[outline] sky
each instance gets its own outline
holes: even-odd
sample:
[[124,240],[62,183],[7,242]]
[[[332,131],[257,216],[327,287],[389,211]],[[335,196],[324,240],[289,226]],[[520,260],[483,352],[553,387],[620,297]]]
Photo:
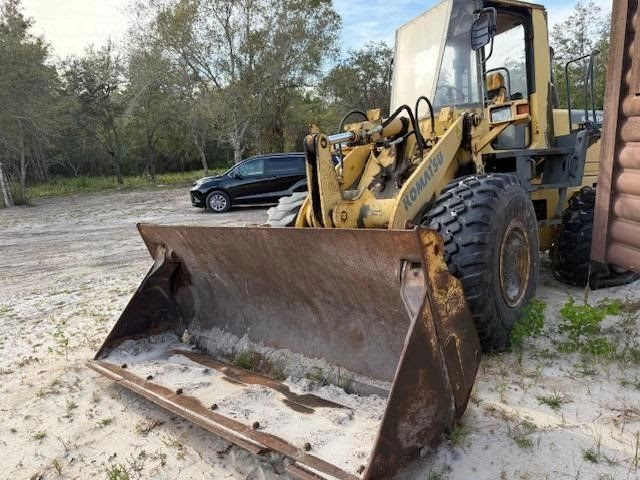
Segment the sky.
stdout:
[[[128,28],[127,8],[131,0],[22,0],[26,13],[35,20],[35,32],[44,36],[51,45],[55,56],[81,55],[87,45],[102,46],[110,38],[116,42],[122,41]],[[395,29],[434,5],[437,0],[334,0],[334,6],[343,19],[342,44],[344,49],[358,48],[368,41],[380,39],[393,45]],[[543,0],[538,2],[544,4],[548,10],[551,25],[567,18],[577,0]],[[610,10],[612,0],[593,0],[605,10]]]

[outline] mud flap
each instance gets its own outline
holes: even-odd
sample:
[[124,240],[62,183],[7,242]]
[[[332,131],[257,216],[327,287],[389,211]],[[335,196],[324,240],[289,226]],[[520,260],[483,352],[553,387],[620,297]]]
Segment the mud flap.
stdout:
[[[466,408],[480,358],[480,344],[459,282],[448,271],[442,255],[442,238],[432,230],[420,229],[410,231],[191,227],[140,225],[138,229],[156,262],[89,366],[159,405],[256,454],[272,451],[284,455],[289,473],[298,478],[378,479],[391,478],[418,456],[421,448],[434,445]],[[372,417],[368,402],[381,407],[379,417]],[[348,451],[366,446],[366,453]],[[337,452],[334,443],[344,440]],[[280,412],[270,416],[269,408]]]

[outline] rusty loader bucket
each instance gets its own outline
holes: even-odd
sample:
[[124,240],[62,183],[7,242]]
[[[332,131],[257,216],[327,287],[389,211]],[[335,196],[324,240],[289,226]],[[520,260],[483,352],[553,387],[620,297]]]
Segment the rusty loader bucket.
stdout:
[[479,362],[479,341],[459,282],[449,274],[442,256],[442,240],[435,232],[424,229],[401,231],[373,230],[230,228],[139,225],[139,230],[155,262],[89,367],[159,405],[256,454],[279,452],[290,476],[305,479],[392,479],[404,466],[418,457],[421,449],[433,445],[465,410]]

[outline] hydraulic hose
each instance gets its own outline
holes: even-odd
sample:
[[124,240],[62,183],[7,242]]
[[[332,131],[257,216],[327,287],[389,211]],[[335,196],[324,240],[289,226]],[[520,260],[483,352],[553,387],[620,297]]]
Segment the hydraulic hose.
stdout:
[[[431,101],[425,96],[421,96],[416,100],[415,112],[416,120],[420,121],[419,120],[419,106],[421,101],[425,101],[427,103],[429,110],[431,121],[431,131],[432,135],[435,135],[435,125],[434,110]],[[424,142],[424,137],[423,140]]]

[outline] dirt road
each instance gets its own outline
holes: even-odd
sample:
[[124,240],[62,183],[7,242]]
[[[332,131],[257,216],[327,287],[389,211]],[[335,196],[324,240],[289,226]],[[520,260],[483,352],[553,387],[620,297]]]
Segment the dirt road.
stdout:
[[[0,478],[127,478],[166,478],[259,479],[282,478],[278,458],[257,459],[86,369],[83,361],[92,357],[152,263],[135,229],[136,222],[209,225],[259,225],[266,219],[266,209],[240,210],[216,216],[191,208],[184,188],[106,193],[42,200],[35,207],[0,210],[0,442]],[[436,479],[593,479],[640,479],[640,342],[637,310],[640,305],[640,284],[591,294],[591,302],[607,297],[621,299],[624,313],[604,320],[604,334],[619,350],[633,353],[622,360],[562,353],[554,339],[558,337],[559,309],[571,297],[581,300],[584,292],[555,282],[544,265],[538,297],[547,304],[544,336],[529,343],[521,362],[514,353],[484,357],[474,395],[462,423],[438,450],[410,468],[407,478]]]

